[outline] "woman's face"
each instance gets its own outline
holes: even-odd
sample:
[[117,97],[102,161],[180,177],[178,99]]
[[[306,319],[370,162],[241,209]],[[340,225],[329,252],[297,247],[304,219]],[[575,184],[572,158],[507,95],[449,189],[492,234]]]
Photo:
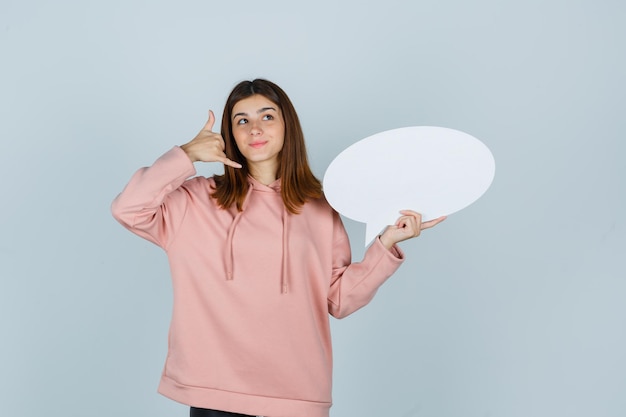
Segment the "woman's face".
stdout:
[[278,166],[278,156],[284,144],[284,119],[278,106],[264,96],[257,94],[238,101],[233,108],[231,119],[234,138],[240,151],[247,161],[249,167],[269,169],[273,167],[275,171]]

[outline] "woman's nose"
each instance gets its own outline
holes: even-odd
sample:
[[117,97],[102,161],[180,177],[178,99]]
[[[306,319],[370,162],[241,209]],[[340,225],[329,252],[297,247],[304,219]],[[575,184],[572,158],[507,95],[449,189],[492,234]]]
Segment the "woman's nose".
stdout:
[[260,126],[258,122],[254,121],[250,122],[250,132],[252,135],[256,135],[260,133],[262,131]]

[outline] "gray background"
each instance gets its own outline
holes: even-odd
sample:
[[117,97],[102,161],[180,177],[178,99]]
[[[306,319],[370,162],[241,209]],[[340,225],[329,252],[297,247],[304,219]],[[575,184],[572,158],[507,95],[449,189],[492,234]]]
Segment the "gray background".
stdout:
[[[278,82],[292,98],[301,116],[314,169],[320,178],[335,155],[359,139],[384,130],[411,125],[445,126],[468,132],[490,146],[498,165],[493,186],[480,200],[404,246],[409,259],[369,306],[344,321],[333,321],[336,366],[333,417],[626,416],[626,264],[624,131],[626,6],[618,0],[504,2],[495,0],[262,2],[256,1],[0,1],[0,173],[4,183],[0,212],[0,416],[185,416],[188,409],[155,394],[164,359],[171,301],[167,263],[161,250],[122,229],[110,216],[109,204],[137,168],[147,165],[172,146],[190,140],[204,124],[209,107],[220,117],[226,95],[237,81],[260,76]],[[346,220],[357,260],[363,254],[364,225]],[[205,176],[220,167],[198,166]]]

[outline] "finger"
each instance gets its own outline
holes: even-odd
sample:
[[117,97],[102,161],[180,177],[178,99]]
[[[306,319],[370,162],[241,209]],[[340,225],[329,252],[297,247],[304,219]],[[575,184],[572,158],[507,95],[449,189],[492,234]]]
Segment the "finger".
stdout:
[[415,211],[411,210],[401,210],[400,213],[405,216],[410,216],[414,218],[415,218],[419,225],[422,221],[422,215],[419,213]]
[[438,224],[445,220],[448,217],[446,216],[441,216],[439,218],[425,222],[421,224],[421,229],[425,229],[433,227]]
[[230,166],[234,168],[242,168],[242,165],[238,163],[227,158],[222,158],[220,161],[225,165]]
[[[206,145],[218,150],[221,152],[225,152],[225,142],[222,136],[218,133],[213,132],[203,133],[203,140]],[[208,122],[203,129],[206,130],[208,125]],[[227,155],[223,154],[225,158],[225,156]]]
[[408,226],[412,224],[417,224],[417,219],[413,216],[408,215],[410,216],[402,216],[398,218],[395,224],[398,227],[403,228]]
[[400,210],[400,213],[404,215],[413,216],[417,218],[421,219],[422,215],[419,213],[415,211],[411,210]]
[[218,147],[220,151],[224,152],[225,150],[225,142],[222,136],[219,134],[212,132],[212,136],[210,137],[214,140],[214,144]]
[[206,130],[212,131],[215,121],[215,117],[213,112],[211,111],[213,110],[209,110],[209,118],[207,122],[204,127],[205,131]]
[[400,212],[403,216],[408,217],[409,217],[415,220],[417,225],[419,226],[421,224],[422,220],[422,215],[419,213],[415,211],[411,210],[401,210]]
[[416,218],[416,217],[412,215],[407,215],[409,216],[404,216],[398,219],[396,223],[396,227],[404,232],[413,236],[419,236],[421,228],[420,227],[420,223]]

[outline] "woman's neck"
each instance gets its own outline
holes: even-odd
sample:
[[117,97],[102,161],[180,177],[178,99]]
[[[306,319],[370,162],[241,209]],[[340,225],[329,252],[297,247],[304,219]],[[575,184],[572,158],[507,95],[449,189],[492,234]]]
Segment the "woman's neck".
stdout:
[[262,184],[269,185],[276,181],[277,177],[277,167],[273,164],[248,164],[248,170],[250,175],[256,180]]

